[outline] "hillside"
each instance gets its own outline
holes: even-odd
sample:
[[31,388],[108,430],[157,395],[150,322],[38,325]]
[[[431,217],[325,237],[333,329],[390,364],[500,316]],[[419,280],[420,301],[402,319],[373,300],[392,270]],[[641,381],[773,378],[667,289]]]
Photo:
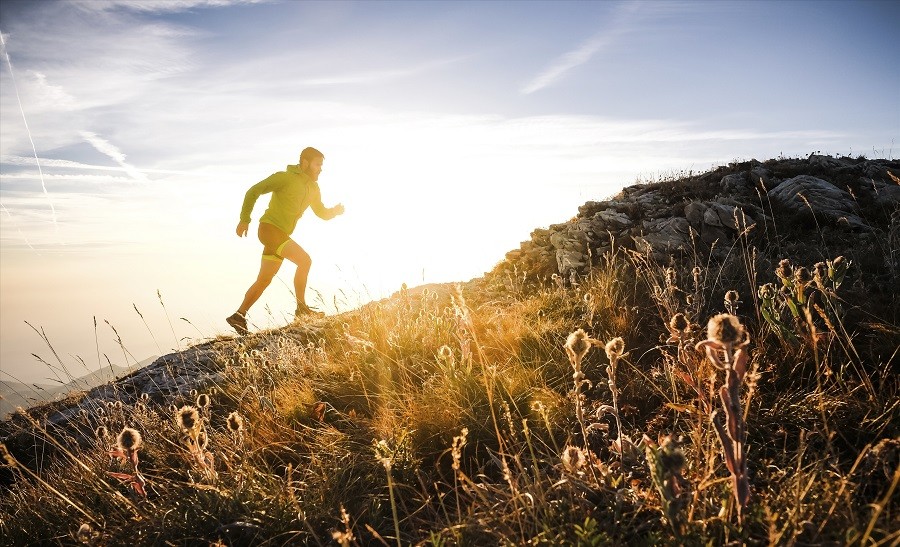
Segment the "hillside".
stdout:
[[628,187],[614,197],[583,204],[573,218],[534,233],[482,277],[464,283],[401,289],[392,297],[340,315],[234,338],[225,336],[162,358],[119,380],[16,415],[0,424],[6,464],[0,471],[0,534],[9,544],[270,545],[895,545],[900,539],[900,297],[900,161],[813,156],[732,163],[703,173],[685,173]]

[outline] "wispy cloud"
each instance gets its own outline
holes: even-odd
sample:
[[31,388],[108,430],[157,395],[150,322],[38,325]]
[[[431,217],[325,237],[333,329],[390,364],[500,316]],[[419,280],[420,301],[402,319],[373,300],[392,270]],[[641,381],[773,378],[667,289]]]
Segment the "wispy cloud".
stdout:
[[[51,169],[51,168],[66,169],[85,170],[100,171],[126,171],[126,168],[120,166],[116,167],[105,165],[88,164],[75,161],[42,157],[38,159],[44,168]],[[11,155],[0,155],[0,164],[19,166],[35,166],[35,159],[30,157]],[[183,170],[151,169],[143,168],[139,171],[146,174],[167,174],[180,175],[189,173]],[[11,174],[4,174],[5,178]]]
[[121,166],[133,179],[144,181],[149,180],[146,174],[125,161],[127,156],[119,150],[116,146],[92,132],[82,131],[80,133],[82,137],[98,151],[108,156]]
[[139,12],[158,13],[169,13],[185,11],[198,8],[220,8],[234,5],[267,3],[272,0],[106,0],[98,2],[77,2],[78,7],[86,11],[112,11],[118,9],[126,9]]
[[573,49],[556,58],[553,62],[523,86],[520,90],[522,94],[530,94],[554,84],[572,70],[588,62],[597,54],[607,48],[621,37],[629,32],[632,16],[641,5],[634,2],[617,5],[605,28]]

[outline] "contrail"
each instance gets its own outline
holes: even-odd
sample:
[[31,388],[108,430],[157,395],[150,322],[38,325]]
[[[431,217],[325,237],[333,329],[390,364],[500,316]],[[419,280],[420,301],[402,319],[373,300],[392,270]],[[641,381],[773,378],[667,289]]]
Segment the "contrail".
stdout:
[[0,201],[0,207],[6,214],[10,220],[15,226],[17,231],[22,238],[30,249],[40,255],[40,254],[32,245],[19,226],[15,222],[11,214],[7,208]]
[[50,197],[46,187],[39,159],[37,154],[35,145],[30,131],[17,87],[13,71],[11,60],[6,47],[2,31],[0,31],[0,44],[7,62],[19,107],[23,120],[32,148],[34,156],[38,169],[43,192],[51,208],[53,225],[58,235],[58,230],[57,217],[54,205]]

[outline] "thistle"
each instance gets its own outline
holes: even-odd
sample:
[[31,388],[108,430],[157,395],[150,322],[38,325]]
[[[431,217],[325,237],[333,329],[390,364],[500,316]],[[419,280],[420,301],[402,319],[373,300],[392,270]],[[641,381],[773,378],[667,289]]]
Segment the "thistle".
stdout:
[[110,451],[110,455],[131,463],[134,469],[134,474],[124,473],[108,472],[109,475],[129,483],[135,492],[139,495],[146,497],[146,492],[144,488],[146,481],[142,476],[138,468],[139,462],[138,451],[142,446],[142,438],[140,434],[137,430],[131,428],[125,427],[120,433],[117,438],[117,445],[115,449]]
[[724,304],[727,311],[732,315],[736,315],[737,311],[737,307],[740,302],[738,292],[734,290],[730,290],[725,293],[724,300]]
[[685,456],[674,439],[669,435],[660,440],[658,445],[645,435],[643,439],[647,461],[653,483],[660,495],[663,513],[677,535],[681,532],[682,522],[680,512],[686,502],[682,497],[684,490],[682,484],[686,482],[681,474],[681,470],[685,464]]
[[608,376],[608,385],[611,392],[613,403],[613,413],[616,421],[617,431],[617,438],[616,443],[618,447],[622,465],[624,466],[624,455],[625,455],[622,426],[618,404],[618,391],[616,381],[616,372],[618,362],[624,354],[624,340],[620,337],[616,337],[609,341],[605,346],[605,351],[610,363],[607,370]]
[[714,410],[710,416],[722,446],[726,466],[731,474],[733,494],[737,504],[739,522],[750,498],[750,490],[746,456],[746,427],[741,406],[740,393],[748,359],[748,355],[744,348],[750,343],[743,326],[734,315],[720,314],[710,319],[708,326],[708,339],[698,343],[696,348],[705,352],[710,361],[718,368],[724,370],[726,375],[725,383],[719,390],[725,424],[719,410]]

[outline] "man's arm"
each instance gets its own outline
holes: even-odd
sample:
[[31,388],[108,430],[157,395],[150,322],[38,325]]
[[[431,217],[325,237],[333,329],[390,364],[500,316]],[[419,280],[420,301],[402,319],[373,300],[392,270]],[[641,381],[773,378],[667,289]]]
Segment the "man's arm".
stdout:
[[239,237],[246,236],[248,231],[251,219],[250,216],[257,200],[262,194],[269,193],[278,189],[284,184],[284,178],[279,176],[279,173],[275,173],[251,187],[246,193],[244,198],[240,215],[240,220],[235,231]]
[[344,206],[340,203],[331,208],[325,207],[322,201],[320,189],[316,183],[311,190],[313,193],[310,202],[310,206],[316,215],[324,220],[329,220],[344,213]]

